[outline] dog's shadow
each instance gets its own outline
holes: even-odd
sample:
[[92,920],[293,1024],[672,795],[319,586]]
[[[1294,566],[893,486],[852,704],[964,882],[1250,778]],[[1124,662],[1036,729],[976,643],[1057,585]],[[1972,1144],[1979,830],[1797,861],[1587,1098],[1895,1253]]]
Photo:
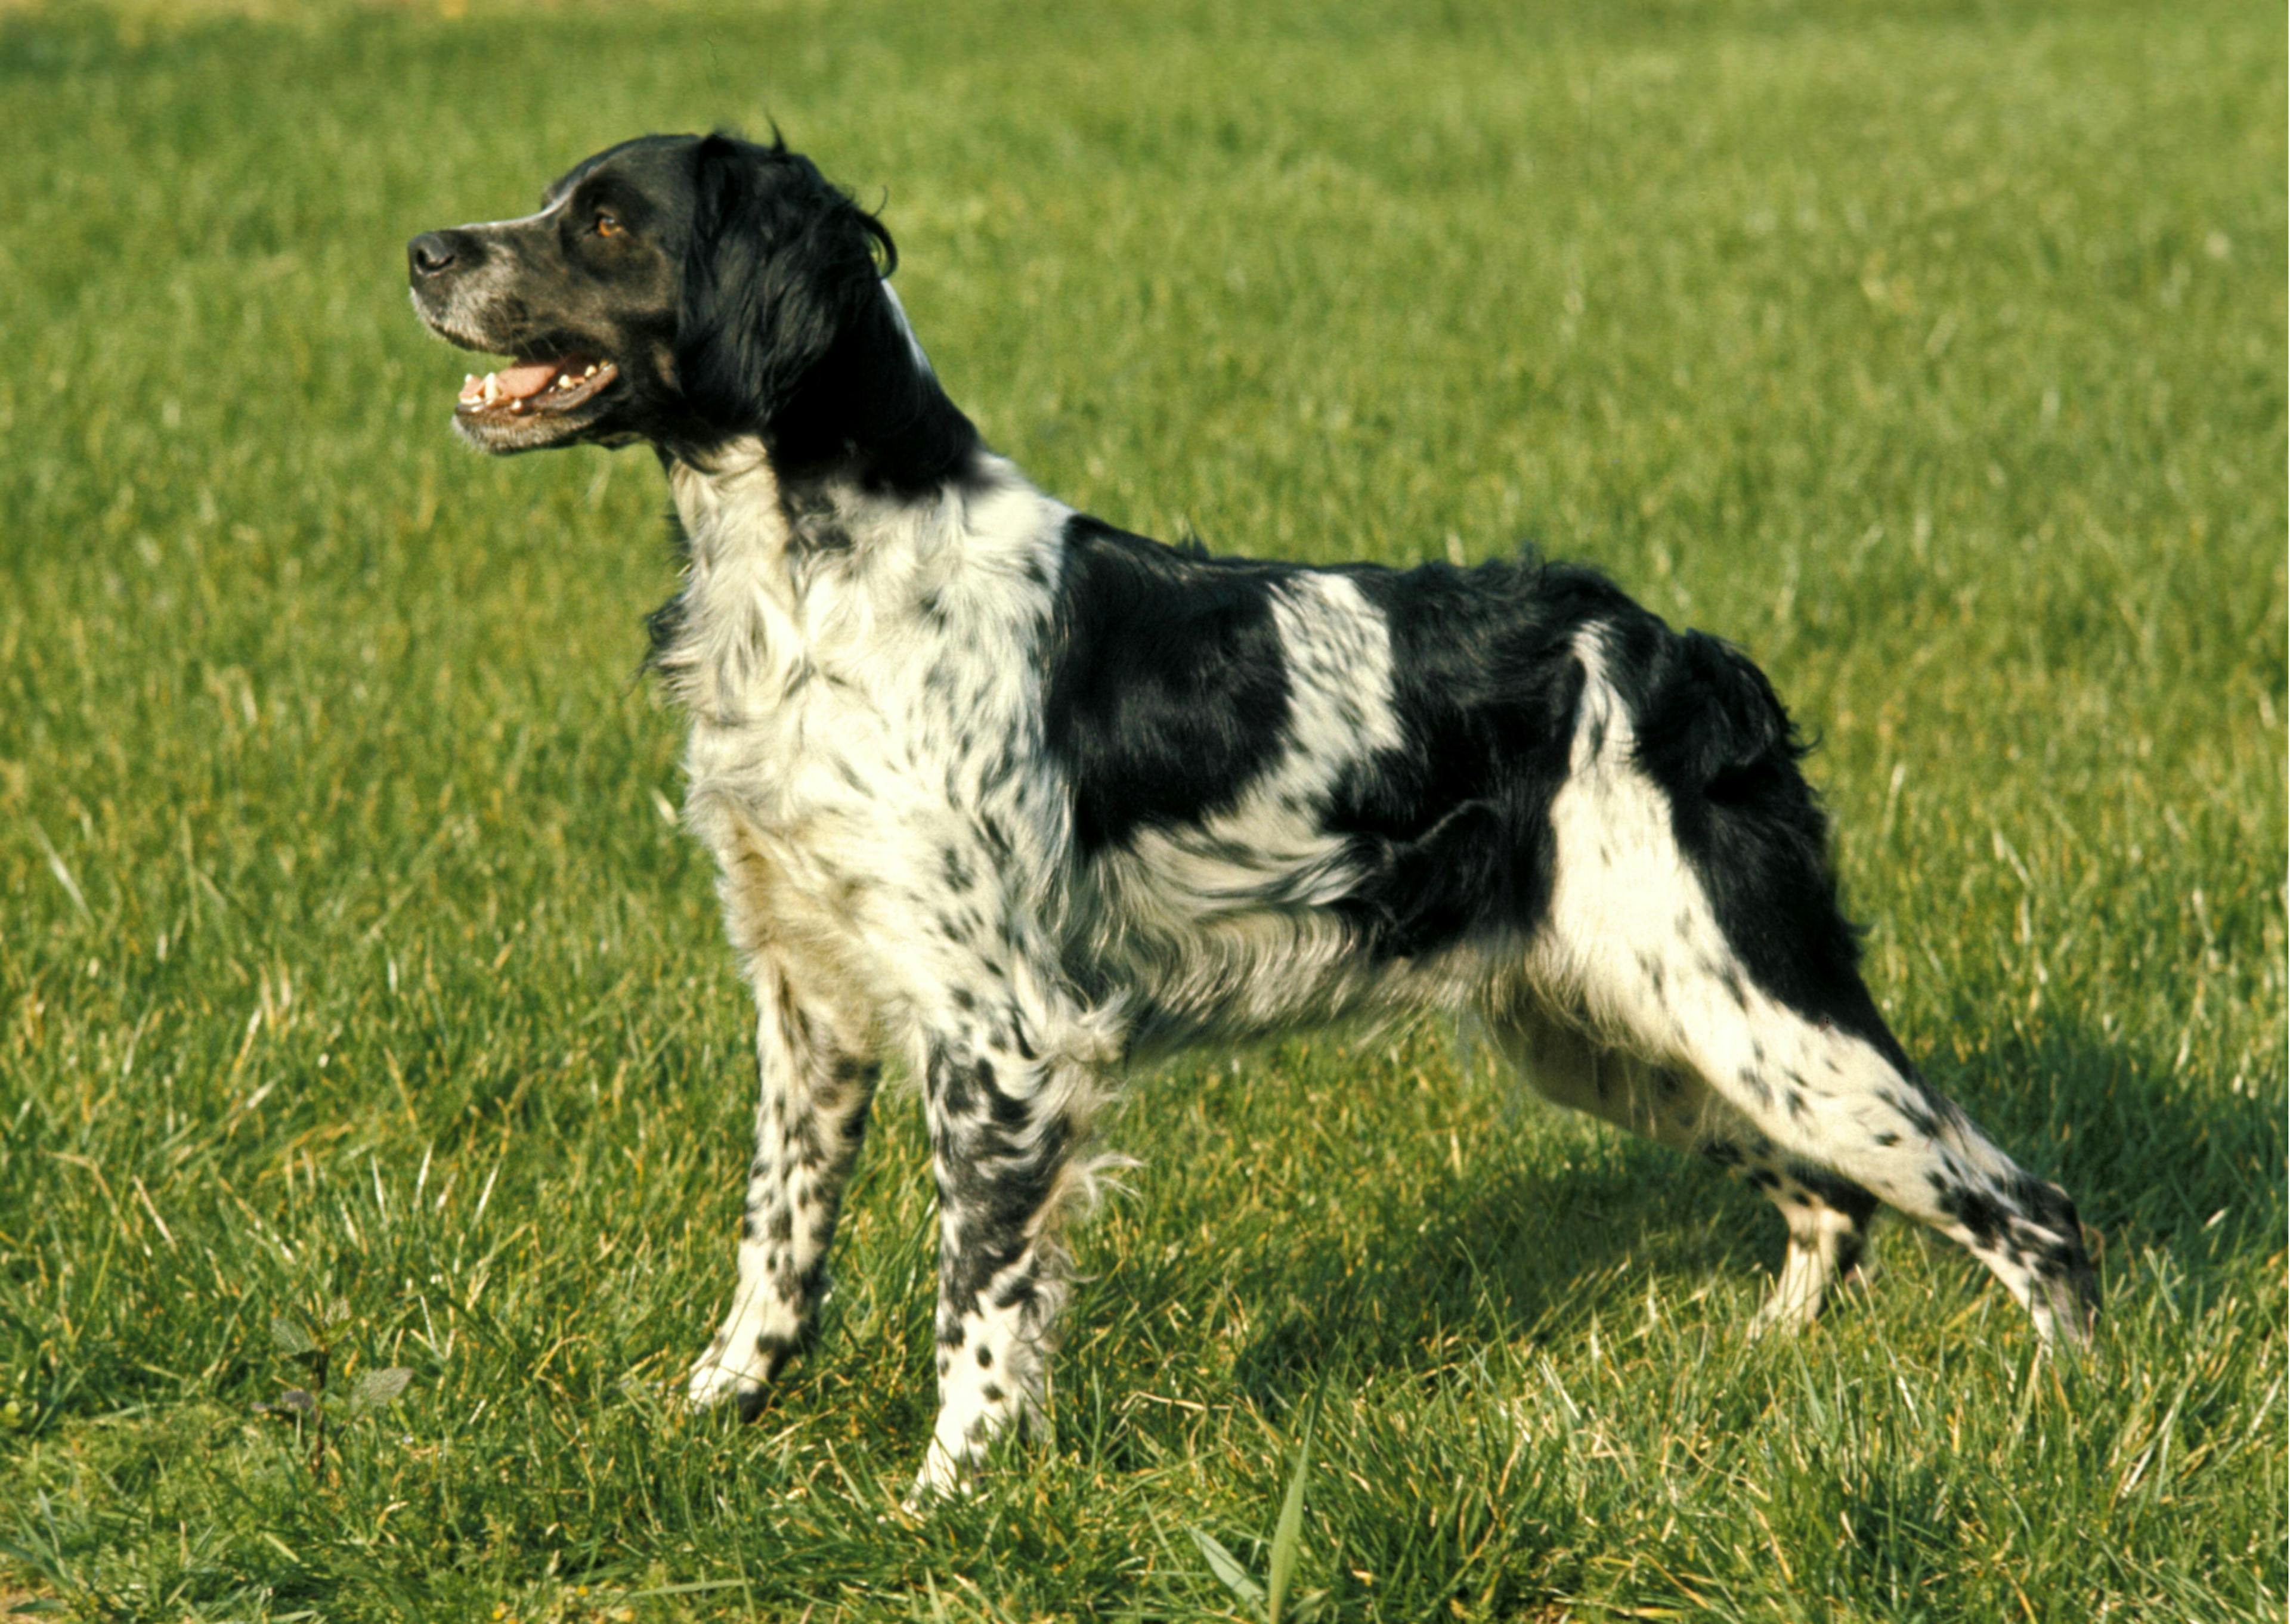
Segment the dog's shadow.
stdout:
[[[1589,1128],[1551,1172],[1547,1156],[1491,1154],[1485,1169],[1380,1199],[1367,1191],[1300,1209],[1277,1256],[1237,1262],[1234,1286],[1251,1305],[1251,1327],[1234,1361],[1239,1390],[1276,1408],[1338,1373],[1419,1372],[1429,1380],[1462,1366],[1470,1346],[1569,1335],[1591,1300],[1613,1299],[1597,1283],[1617,1269],[1651,1273],[1664,1303],[1677,1304],[1712,1284],[1740,1280],[1742,1312],[1766,1288],[1784,1251],[1785,1232],[1767,1200],[1709,1167],[1604,1129]],[[2238,1094],[2215,1080],[2190,1080],[2157,1053],[2075,1027],[2054,1026],[1933,1081],[1961,1101],[2014,1156],[2070,1190],[2099,1245],[2102,1275],[2122,1276],[2138,1252],[2164,1249],[2190,1275],[2236,1268],[2276,1248],[2286,1215],[2283,1084],[2270,1077]]]
[[1293,1280],[1261,1281],[1260,1319],[1235,1359],[1234,1382],[1253,1399],[1277,1404],[1337,1372],[1414,1372],[1432,1382],[1467,1365],[1471,1349],[1491,1343],[1566,1336],[1612,1274],[1649,1268],[1662,1277],[1665,1299],[1689,1294],[1697,1282],[1769,1273],[1781,1258],[1785,1232],[1765,1200],[1705,1165],[1647,1145],[1593,1142],[1605,1130],[1587,1127],[1583,1148],[1557,1172],[1510,1160],[1461,1181],[1424,1204],[1379,1211],[1371,1223],[1360,1206],[1299,1218],[1299,1228],[1310,1236],[1283,1259]]

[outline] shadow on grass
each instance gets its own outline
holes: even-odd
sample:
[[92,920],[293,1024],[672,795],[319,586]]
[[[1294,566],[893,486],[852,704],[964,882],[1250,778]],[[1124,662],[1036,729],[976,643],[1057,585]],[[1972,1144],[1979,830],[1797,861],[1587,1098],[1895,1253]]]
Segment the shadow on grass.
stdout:
[[[1510,1164],[1441,1188],[1413,1204],[1389,1197],[1346,1206],[1342,1219],[1316,1212],[1274,1276],[1270,1260],[1248,1268],[1245,1286],[1259,1301],[1281,1304],[1237,1356],[1233,1380],[1253,1400],[1277,1406],[1334,1374],[1413,1370],[1431,1382],[1467,1367],[1475,1347],[1565,1336],[1597,1302],[1615,1300],[1607,1276],[1624,1269],[1651,1272],[1661,1300],[1674,1305],[1709,1285],[1740,1279],[1762,1294],[1781,1260],[1785,1231],[1766,1200],[1712,1170],[1637,1140],[1552,1172]],[[2104,1278],[2142,1250],[2166,1250],[2190,1276],[2229,1273],[2275,1255],[2286,1216],[2285,1099],[2278,1067],[2232,1091],[2142,1048],[2078,1028],[2049,1028],[1952,1075],[1936,1076],[2017,1160],[2070,1190],[2094,1237]]]
[[1635,1268],[1653,1269],[1672,1301],[1714,1278],[1753,1279],[1779,1263],[1784,1231],[1765,1201],[1707,1168],[1649,1147],[1631,1146],[1594,1165],[1547,1172],[1516,1165],[1493,1168],[1429,1205],[1388,1205],[1306,1243],[1285,1280],[1262,1282],[1262,1299],[1283,1303],[1236,1358],[1234,1383],[1253,1400],[1276,1405],[1332,1376],[1412,1369],[1432,1385],[1467,1368],[1476,1349],[1489,1344],[1565,1337],[1597,1301],[1611,1300],[1611,1276]]

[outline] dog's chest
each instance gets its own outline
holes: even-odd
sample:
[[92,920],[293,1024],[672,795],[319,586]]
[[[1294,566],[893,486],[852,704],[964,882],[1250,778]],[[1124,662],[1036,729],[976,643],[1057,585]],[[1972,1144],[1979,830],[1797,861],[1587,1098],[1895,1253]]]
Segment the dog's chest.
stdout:
[[795,593],[784,580],[737,564],[696,573],[683,609],[689,620],[676,684],[692,715],[685,763],[694,807],[714,796],[731,802],[741,820],[760,829],[792,832],[829,817],[895,818],[900,812],[900,737],[916,725],[914,698],[897,656],[869,660],[856,627],[878,634],[885,629],[877,608],[832,585]]
[[837,533],[831,525],[794,530],[763,466],[737,474],[675,478],[677,504],[693,550],[676,633],[660,662],[693,719],[686,755],[688,819],[741,894],[731,900],[773,931],[864,930],[870,897],[922,900],[936,863],[980,842],[982,816],[1009,796],[1006,764],[1035,753],[1026,742],[1038,729],[1038,686],[1031,644],[1043,609],[986,585],[1000,574],[965,534]]
[[683,623],[665,664],[693,718],[686,763],[693,804],[724,798],[742,822],[762,831],[791,834],[827,820],[896,821],[909,811],[917,769],[960,742],[928,702],[927,675],[912,669],[919,652],[911,584],[882,561],[801,556],[776,511],[716,515],[692,530],[693,557],[680,609]]

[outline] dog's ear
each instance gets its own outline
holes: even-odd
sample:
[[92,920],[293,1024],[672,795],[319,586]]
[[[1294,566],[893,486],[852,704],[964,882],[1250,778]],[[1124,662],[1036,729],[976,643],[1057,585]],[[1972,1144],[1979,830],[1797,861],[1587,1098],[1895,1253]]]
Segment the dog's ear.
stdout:
[[877,285],[893,252],[881,226],[780,140],[768,148],[719,134],[709,136],[695,150],[694,209],[677,349],[682,391],[704,420],[727,428],[759,429],[773,421],[853,327],[869,319],[883,302]]

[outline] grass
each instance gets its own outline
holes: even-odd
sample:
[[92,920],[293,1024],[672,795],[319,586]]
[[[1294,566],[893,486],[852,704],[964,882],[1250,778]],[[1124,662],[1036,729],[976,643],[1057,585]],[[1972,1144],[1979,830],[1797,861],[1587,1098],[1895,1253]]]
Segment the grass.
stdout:
[[[1589,8],[1488,4],[853,4],[491,11],[18,7],[0,19],[0,116],[12,133],[0,460],[0,1580],[88,1619],[1214,1618],[1235,1604],[1188,1532],[1204,1530],[1253,1573],[1317,1404],[1293,1589],[1339,1619],[2279,1619],[2285,1599],[2285,85],[2280,18],[2248,7],[1665,0]],[[1958,1252],[1889,1228],[1878,1290],[1795,1342],[1744,1336],[1782,1232],[1751,1192],[1544,1110],[1444,1034],[1329,1035],[1143,1076],[1113,1133],[1145,1166],[1083,1232],[1052,1448],[1012,1455],[982,1494],[912,1527],[892,1511],[929,1425],[931,1219],[917,1108],[888,1100],[853,1197],[824,1341],[754,1428],[686,1417],[671,1395],[726,1292],[749,1087],[744,1014],[699,851],[670,825],[678,725],[635,678],[642,614],[670,589],[658,475],[640,453],[480,462],[445,428],[460,364],[405,309],[399,245],[420,228],[519,211],[558,166],[631,131],[766,119],[890,208],[906,301],[957,399],[1049,488],[1121,524],[1288,557],[1482,556],[1522,538],[1605,566],[1660,612],[1749,645],[1812,726],[1875,988],[1936,1082],[2078,1200],[2104,1240],[2106,1354],[2078,1374],[2038,1362],[2025,1321]],[[337,1431],[325,1482],[262,1403],[298,1379],[269,1323],[348,1299],[336,1375],[411,1367],[405,1399]]]

